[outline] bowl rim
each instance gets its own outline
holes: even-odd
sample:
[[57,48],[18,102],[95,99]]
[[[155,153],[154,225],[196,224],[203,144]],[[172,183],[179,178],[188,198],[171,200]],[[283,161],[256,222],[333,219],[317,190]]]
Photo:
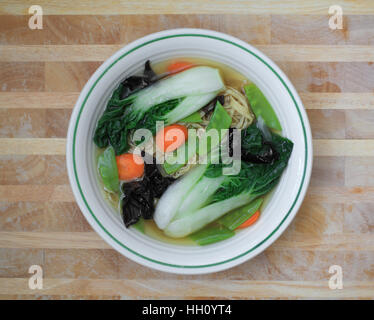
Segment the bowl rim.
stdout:
[[[257,49],[242,40],[226,34],[204,29],[181,28],[183,29],[172,29],[150,34],[132,42],[121,48],[101,65],[91,77],[81,92],[75,106],[71,117],[67,136],[66,155],[67,167],[70,184],[75,198],[82,212],[95,231],[112,247],[127,257],[146,266],[163,271],[178,273],[207,273],[227,269],[254,257],[272,244],[283,232],[291,222],[295,216],[303,200],[309,184],[312,167],[313,155],[311,132],[309,122],[301,100],[291,82],[273,61]],[[89,96],[99,81],[117,62],[131,53],[151,43],[177,37],[203,37],[225,42],[247,52],[264,64],[274,73],[286,89],[292,100],[302,125],[305,148],[305,158],[302,179],[295,198],[290,208],[276,228],[257,244],[244,252],[229,259],[204,265],[181,265],[168,263],[150,258],[128,247],[114,236],[103,226],[90,207],[85,197],[79,182],[75,161],[76,154],[75,149],[75,139],[81,113]]]

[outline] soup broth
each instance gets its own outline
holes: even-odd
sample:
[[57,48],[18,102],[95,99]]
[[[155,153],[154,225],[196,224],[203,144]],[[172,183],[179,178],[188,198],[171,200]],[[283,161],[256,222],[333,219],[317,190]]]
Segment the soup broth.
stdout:
[[[251,82],[242,74],[228,66],[218,62],[206,59],[187,57],[179,57],[152,64],[152,69],[158,74],[164,74],[168,71],[168,67],[175,61],[182,61],[190,63],[196,66],[207,66],[217,68],[220,72],[225,85],[233,88],[241,92],[243,87]],[[146,220],[142,219],[130,227],[140,233],[141,232],[150,237],[159,241],[180,245],[189,246],[197,245],[189,236],[182,238],[172,238],[165,235],[163,231],[159,229],[153,219]],[[102,181],[99,178],[103,195],[110,206],[114,208],[116,212],[120,215],[120,200],[118,195],[116,194],[105,191]],[[98,165],[98,157],[103,153],[104,149],[101,149],[95,146],[95,164]],[[269,192],[264,198],[263,207],[269,202],[272,192]],[[216,223],[214,222],[204,228]]]

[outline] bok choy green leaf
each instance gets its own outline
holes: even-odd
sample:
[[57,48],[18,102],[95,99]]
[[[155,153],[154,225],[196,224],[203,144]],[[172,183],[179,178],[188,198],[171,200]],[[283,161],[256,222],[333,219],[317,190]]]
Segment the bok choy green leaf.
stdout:
[[164,121],[166,125],[174,123],[192,114],[204,106],[216,96],[216,94],[224,89],[224,85],[218,69],[213,68],[200,66],[202,67],[195,67],[158,81],[149,86],[134,93],[123,99],[121,97],[122,84],[114,91],[108,103],[106,110],[99,120],[94,135],[94,141],[98,147],[102,148],[107,146],[112,145],[117,155],[124,153],[129,149],[128,138],[130,130],[142,128],[150,129],[155,134],[155,129],[156,121]]
[[[157,224],[159,228],[164,230],[165,234],[171,237],[184,237],[200,229],[231,211],[247,204],[270,191],[278,182],[283,171],[286,167],[292,151],[293,143],[289,140],[271,132],[271,143],[274,149],[279,153],[279,157],[270,163],[252,163],[241,161],[241,169],[239,173],[235,175],[223,175],[224,164],[212,164],[205,166],[198,166],[194,169],[196,173],[199,169],[199,175],[190,178],[190,171],[181,179],[167,189],[168,198],[161,197],[160,201],[156,209],[155,218]],[[164,212],[170,212],[169,203],[172,203],[172,214],[164,215]],[[162,224],[157,223],[162,220]]]

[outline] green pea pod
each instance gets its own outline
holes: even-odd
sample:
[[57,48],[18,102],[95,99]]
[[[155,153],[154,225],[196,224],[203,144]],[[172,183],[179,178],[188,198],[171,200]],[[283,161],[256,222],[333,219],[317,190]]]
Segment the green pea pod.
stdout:
[[[206,148],[203,147],[202,150],[199,154],[204,157],[204,149],[208,153],[217,148],[222,138],[221,134],[222,134],[221,130],[225,129],[229,129],[230,125],[231,125],[232,119],[222,105],[217,101],[213,114],[207,126],[206,130],[207,138],[205,142],[206,144]],[[209,130],[218,130],[218,141],[209,136]]]
[[206,129],[207,132],[211,129],[221,130],[222,129],[227,129],[231,126],[232,119],[230,116],[221,104],[217,101],[217,103],[212,116],[208,125]]
[[109,145],[105,150],[98,158],[98,170],[102,179],[104,186],[104,188],[108,191],[116,193],[119,191],[119,181],[118,170],[115,157],[115,152],[113,147]]
[[254,113],[257,117],[261,116],[267,126],[278,131],[282,131],[282,128],[274,110],[266,98],[261,91],[255,84],[251,83],[243,87],[246,94],[248,100]]
[[224,227],[220,226],[216,227],[213,227],[205,228],[190,235],[190,238],[200,245],[206,245],[221,241],[229,238],[235,235],[235,232]]
[[251,217],[260,207],[263,202],[263,198],[259,198],[255,200],[244,206],[234,210],[228,213],[218,220],[218,224],[219,223],[224,226],[230,230],[234,230],[243,223]]
[[200,112],[197,111],[192,114],[188,116],[187,117],[180,120],[177,122],[190,123],[199,123],[203,121],[203,119],[201,117]]
[[[179,148],[185,148],[184,152],[185,153],[181,152],[177,156],[177,161],[176,159],[175,163],[171,163],[167,162],[167,158],[166,160],[162,166],[166,174],[172,174],[176,172],[180,169],[188,162],[189,156],[191,157],[197,152],[198,144],[198,138],[196,138],[196,146],[195,150],[190,150],[190,155],[189,152],[189,148],[191,148],[191,144],[188,142],[191,140],[187,140],[185,144],[184,144]],[[178,149],[173,152],[176,154]]]
[[[184,151],[184,153],[180,153],[181,156],[178,157],[176,162],[174,163],[170,163],[166,161],[164,163],[162,166],[167,174],[172,174],[176,172],[186,164],[188,160],[188,145],[186,142],[184,145],[179,148],[185,148]],[[176,149],[175,152],[177,151]]]

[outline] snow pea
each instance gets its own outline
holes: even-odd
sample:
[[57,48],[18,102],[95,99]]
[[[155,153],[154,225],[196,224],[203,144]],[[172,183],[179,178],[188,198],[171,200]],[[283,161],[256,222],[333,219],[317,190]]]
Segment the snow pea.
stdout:
[[263,198],[257,198],[257,199],[244,206],[234,210],[228,213],[218,220],[218,223],[233,231],[234,230],[253,215],[260,207],[263,201]]
[[178,122],[187,123],[199,123],[203,121],[199,112],[197,111],[190,115],[178,121]]
[[206,129],[206,131],[213,129],[219,130],[223,129],[227,129],[231,126],[232,119],[225,109],[224,108],[220,103],[218,100],[215,109],[208,125]]
[[200,245],[206,245],[221,241],[229,238],[235,235],[235,232],[227,228],[220,226],[214,226],[212,227],[208,227],[198,231],[190,235],[190,238]]
[[113,147],[109,145],[104,151],[98,158],[98,170],[102,179],[105,189],[111,192],[117,193],[119,190],[119,181],[118,170],[115,155],[115,151]]
[[261,116],[267,126],[278,131],[282,131],[282,128],[275,112],[270,104],[259,88],[253,83],[244,86],[244,90],[246,94],[247,98],[254,113],[257,117]]

